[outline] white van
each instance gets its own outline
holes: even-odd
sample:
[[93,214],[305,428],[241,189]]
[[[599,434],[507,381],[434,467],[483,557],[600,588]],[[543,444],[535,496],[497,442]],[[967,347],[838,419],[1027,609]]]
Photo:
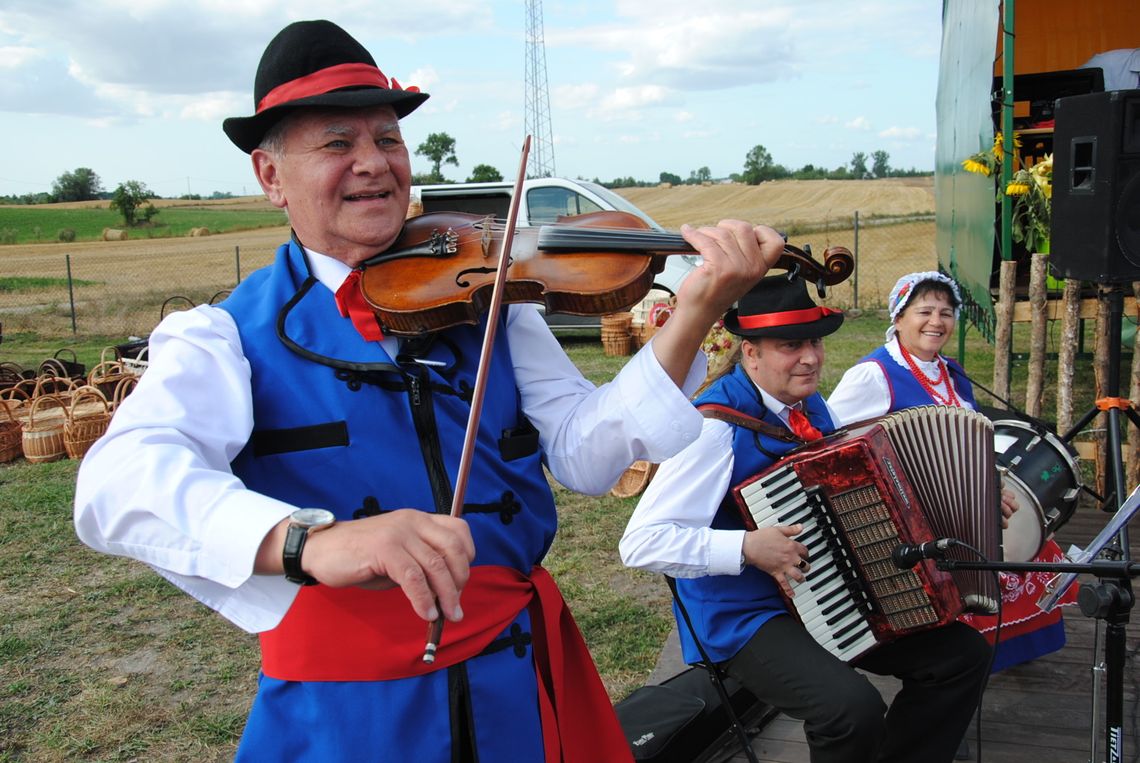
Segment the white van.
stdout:
[[[607,210],[624,211],[638,216],[654,229],[664,230],[657,222],[620,195],[596,183],[565,178],[535,178],[524,181],[518,214],[518,225],[533,226],[554,222],[558,217]],[[423,185],[411,187],[412,197],[422,205],[424,213],[445,211],[484,215],[489,214],[505,219],[508,213],[514,183],[505,182]],[[663,271],[655,276],[653,288],[675,295],[684,278],[700,261],[699,255],[682,255],[667,256]],[[548,325],[555,331],[582,328],[600,329],[600,316],[553,315],[547,316]]]

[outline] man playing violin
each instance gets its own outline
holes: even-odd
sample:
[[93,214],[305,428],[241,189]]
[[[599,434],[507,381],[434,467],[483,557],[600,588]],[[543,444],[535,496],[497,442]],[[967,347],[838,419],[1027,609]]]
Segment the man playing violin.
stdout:
[[[687,398],[705,376],[700,344],[711,325],[783,253],[783,240],[769,228],[736,221],[681,232],[704,261],[682,285],[673,318],[612,382],[596,389],[575,370],[533,305],[508,305],[495,341],[462,519],[448,516],[484,327],[461,325],[408,341],[389,336],[359,305],[359,265],[389,247],[401,230],[409,200],[410,160],[399,122],[428,97],[385,76],[362,45],[331,22],[291,23],[270,42],[257,69],[254,116],[225,120],[225,133],[245,152],[267,197],[288,213],[293,232],[272,265],[249,276],[223,303],[169,315],[151,335],[148,371],[80,468],[75,507],[77,533],[96,550],[135,557],[261,640],[263,673],[237,755],[240,760],[576,761],[629,759],[629,751],[589,655],[542,563],[558,522],[544,468],[572,490],[602,494],[634,459],[663,460],[696,439],[702,420]],[[434,665],[422,660],[426,623],[442,616],[448,624]]]
[[876,689],[850,665],[823,648],[789,612],[780,593],[795,598],[794,588],[811,570],[808,548],[797,539],[803,525],[778,525],[747,531],[730,489],[778,461],[792,449],[835,431],[837,419],[817,391],[824,358],[823,338],[840,329],[843,313],[814,305],[803,282],[779,276],[762,279],[724,318],[724,328],[741,339],[741,361],[694,400],[696,406],[717,406],[727,418],[707,418],[697,441],[662,464],[644,493],[619,545],[624,563],[676,577],[677,598],[692,620],[693,632],[675,605],[684,659],[691,664],[702,660],[700,648],[761,700],[804,723],[812,761],[951,761],[979,700],[991,648],[977,632],[959,622],[904,637],[873,649],[852,663],[855,667],[902,679],[902,688],[888,710]]

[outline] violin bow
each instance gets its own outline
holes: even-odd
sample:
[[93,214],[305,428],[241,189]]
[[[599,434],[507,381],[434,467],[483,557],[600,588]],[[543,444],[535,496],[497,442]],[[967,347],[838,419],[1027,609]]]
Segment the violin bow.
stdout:
[[[472,394],[470,411],[456,479],[450,516],[455,517],[461,516],[490,367],[490,362],[505,289],[506,276],[510,263],[510,257],[532,136],[527,135],[523,145],[519,169],[510,204],[499,255],[499,262],[487,313],[486,327]],[[442,614],[428,624],[428,633],[422,662],[433,664],[441,639],[444,620]]]

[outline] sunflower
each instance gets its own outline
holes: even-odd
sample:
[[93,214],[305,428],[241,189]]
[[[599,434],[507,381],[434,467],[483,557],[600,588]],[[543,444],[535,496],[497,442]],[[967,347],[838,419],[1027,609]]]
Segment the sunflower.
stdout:
[[[1053,157],[1049,155],[1029,168],[1018,168],[1004,189],[1004,194],[1012,198],[1011,232],[1013,240],[1024,244],[1030,252],[1048,251],[1050,230]],[[1002,136],[1000,132],[995,135],[994,143],[990,150],[978,152],[962,162],[962,167],[968,172],[994,178],[1000,175],[1004,151]],[[1022,143],[1014,136],[1015,156]],[[997,200],[1001,200],[1001,191],[997,191]]]

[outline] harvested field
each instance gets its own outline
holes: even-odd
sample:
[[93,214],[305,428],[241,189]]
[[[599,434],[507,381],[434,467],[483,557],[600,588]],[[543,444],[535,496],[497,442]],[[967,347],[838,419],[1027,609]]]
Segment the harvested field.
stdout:
[[[198,304],[233,286],[242,277],[270,261],[275,248],[289,236],[287,226],[198,237],[13,245],[0,247],[0,287],[4,294],[0,317],[7,330],[62,336],[71,334],[71,301],[74,297],[78,334],[146,336],[158,320],[164,300],[181,295]],[[709,224],[726,217],[766,223],[789,233],[791,243],[801,246],[810,243],[818,254],[827,246],[842,245],[858,253],[858,277],[830,289],[826,303],[838,307],[880,307],[899,273],[936,267],[934,221],[908,219],[934,210],[933,177],[859,181],[777,181],[754,186],[736,185],[687,186],[618,189],[620,193],[670,229],[685,223]],[[205,201],[155,200],[158,206],[217,206],[272,209],[263,196]],[[857,210],[862,221],[857,248],[852,221]],[[74,286],[72,296],[67,287],[69,274]],[[107,202],[81,202],[76,205],[99,205]]]
[[863,218],[880,217],[902,217],[934,213],[933,176],[859,181],[815,180],[787,180],[767,182],[756,186],[739,185],[683,186],[620,189],[621,194],[666,227],[676,227],[684,223],[711,224],[725,218],[743,219],[783,229],[795,227],[817,227],[830,222],[847,225],[857,210]]

